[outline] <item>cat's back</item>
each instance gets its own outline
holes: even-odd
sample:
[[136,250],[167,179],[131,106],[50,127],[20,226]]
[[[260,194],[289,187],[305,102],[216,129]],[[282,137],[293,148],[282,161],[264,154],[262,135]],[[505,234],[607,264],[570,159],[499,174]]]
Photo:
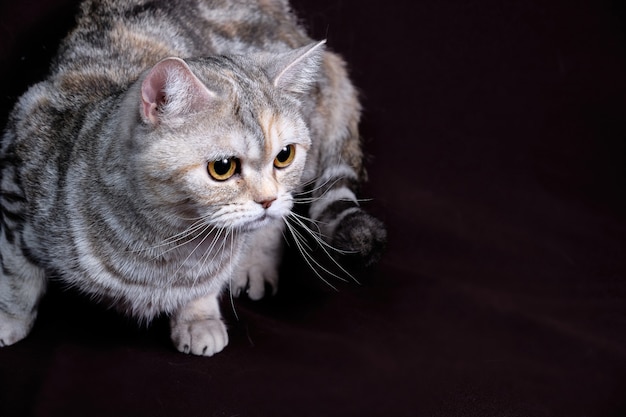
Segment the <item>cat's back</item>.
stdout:
[[286,0],[86,0],[80,6],[75,27],[62,42],[52,64],[48,78],[30,88],[19,100],[12,113],[12,122],[4,142],[12,142],[11,137],[24,142],[27,149],[36,131],[39,143],[64,141],[73,136],[73,132],[84,122],[83,117],[95,107],[97,113],[103,115],[114,103],[112,99],[124,93],[141,74],[159,61],[167,57],[187,58],[229,54],[244,54],[258,51],[281,52],[307,44],[310,40],[299,26]]
[[171,57],[187,58],[231,54],[244,54],[258,51],[281,52],[308,44],[310,40],[298,24],[286,0],[87,0],[81,4],[75,27],[62,42],[52,64],[48,78],[26,92],[14,110],[14,116],[27,117],[34,111],[49,113],[53,109],[55,113],[71,112],[123,92],[145,71],[164,58]]
[[[0,153],[17,152],[18,159],[31,161],[37,176],[42,162],[66,159],[81,130],[87,125],[96,125],[117,105],[117,101],[144,72],[166,57],[187,58],[228,54],[244,54],[257,51],[280,52],[307,44],[310,40],[299,26],[286,0],[87,0],[80,5],[75,27],[62,42],[47,79],[31,87],[16,103],[1,142]],[[28,171],[28,166],[19,168]]]
[[[280,52],[307,44],[310,40],[299,27],[285,0],[88,0],[82,4],[76,27],[65,40],[53,67],[51,76],[55,81],[55,87],[71,96],[74,101],[78,99],[92,100],[124,88],[139,77],[141,73],[162,59],[173,56],[183,58],[228,54],[243,54],[256,51]],[[83,97],[87,91],[96,97]]]

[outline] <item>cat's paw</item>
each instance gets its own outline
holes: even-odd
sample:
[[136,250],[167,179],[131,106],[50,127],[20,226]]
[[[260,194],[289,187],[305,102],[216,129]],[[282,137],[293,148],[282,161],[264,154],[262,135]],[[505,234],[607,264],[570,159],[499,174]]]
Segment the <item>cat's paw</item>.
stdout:
[[277,291],[279,275],[277,262],[273,259],[258,257],[254,257],[241,265],[233,276],[231,284],[231,291],[234,297],[239,297],[245,294],[252,300],[260,300],[268,293],[275,295]]
[[0,347],[8,346],[16,343],[25,338],[30,331],[33,325],[35,317],[16,318],[0,311]]
[[358,210],[346,215],[338,224],[333,235],[332,245],[336,248],[347,253],[347,256],[362,265],[369,266],[377,262],[382,255],[386,247],[387,237],[387,233],[384,224],[376,218],[361,210]]
[[284,222],[277,222],[265,228],[255,231],[248,239],[246,248],[233,273],[230,285],[231,294],[236,297],[244,295],[253,300],[259,300],[268,294],[275,295],[278,289],[279,267],[282,255],[283,241],[283,234]]
[[204,356],[211,356],[223,350],[228,343],[228,335],[225,324],[219,319],[212,319],[195,320],[191,321],[177,321],[172,323],[171,330],[171,338],[177,350],[183,353]]
[[206,356],[211,356],[223,350],[228,343],[228,336],[225,324],[223,323],[219,309],[218,293],[211,293],[191,301],[186,304],[177,311],[170,319],[171,334],[171,338],[176,348],[183,353]]

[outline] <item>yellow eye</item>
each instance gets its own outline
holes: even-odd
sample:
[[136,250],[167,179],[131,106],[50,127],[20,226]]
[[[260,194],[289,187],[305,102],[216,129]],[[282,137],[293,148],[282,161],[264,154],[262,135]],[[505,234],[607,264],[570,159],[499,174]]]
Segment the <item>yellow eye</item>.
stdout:
[[294,161],[296,149],[293,143],[282,148],[276,157],[274,161],[274,166],[280,169],[284,168],[290,165]]
[[239,164],[236,158],[221,159],[223,160],[213,161],[209,162],[208,167],[208,172],[210,176],[214,179],[218,181],[224,181],[230,178],[237,172]]

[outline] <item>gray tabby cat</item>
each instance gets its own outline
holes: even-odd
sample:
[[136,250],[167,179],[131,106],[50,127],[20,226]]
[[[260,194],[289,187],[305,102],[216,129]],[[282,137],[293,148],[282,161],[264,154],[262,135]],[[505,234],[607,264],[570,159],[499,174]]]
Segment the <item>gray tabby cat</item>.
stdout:
[[1,229],[0,234],[0,345],[10,345],[25,337],[32,327],[48,276],[56,278],[145,322],[164,312],[171,317],[171,337],[178,351],[209,356],[222,350],[229,341],[217,299],[224,289],[256,299],[263,297],[267,287],[276,290],[284,229],[305,224],[292,210],[298,198],[311,204],[307,215],[328,244],[369,264],[379,256],[387,234],[380,222],[360,209],[355,193],[364,176],[357,126],[361,107],[341,59],[305,35],[285,0],[88,0],[82,5],[77,26],[62,43],[48,79],[30,88],[19,100],[12,113],[0,146]]

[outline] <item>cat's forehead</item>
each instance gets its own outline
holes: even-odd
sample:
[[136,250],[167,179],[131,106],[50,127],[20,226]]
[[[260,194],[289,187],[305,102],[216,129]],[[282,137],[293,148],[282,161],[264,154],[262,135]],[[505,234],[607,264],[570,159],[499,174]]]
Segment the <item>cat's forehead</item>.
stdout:
[[264,162],[273,160],[277,152],[287,144],[294,143],[298,143],[304,145],[308,145],[308,137],[302,130],[300,123],[288,114],[276,110],[272,108],[262,108],[253,114],[254,121],[249,121],[245,133],[238,138],[245,148],[248,158]]
[[203,115],[197,121],[200,129],[210,133],[216,146],[215,152],[222,152],[226,157],[229,152],[236,156],[245,156],[251,159],[264,160],[273,160],[277,152],[288,143],[300,144],[308,147],[310,141],[307,129],[299,111],[295,109],[294,103],[287,98],[285,93],[275,87],[261,70],[253,65],[243,68],[238,62],[227,57],[213,57],[192,63],[194,72],[198,78],[214,96],[214,101],[210,102]]
[[194,74],[206,85],[208,89],[221,96],[244,94],[248,95],[267,91],[271,84],[264,71],[251,60],[242,61],[244,57],[213,56],[190,60],[188,61],[193,70]]
[[234,156],[253,163],[257,162],[263,164],[273,160],[280,149],[288,144],[298,144],[308,148],[310,141],[307,130],[303,121],[290,112],[283,112],[271,106],[243,110],[234,104],[222,104],[231,108],[227,111],[222,110],[216,113],[209,110],[205,115],[198,115],[194,120],[190,120],[189,133],[195,140],[189,141],[190,148],[200,152],[205,158],[216,159]]
[[298,131],[296,123],[284,115],[268,109],[263,109],[258,114],[258,121],[262,134],[259,144],[266,159],[272,159],[278,148],[282,147],[285,141],[293,142],[298,140]]

